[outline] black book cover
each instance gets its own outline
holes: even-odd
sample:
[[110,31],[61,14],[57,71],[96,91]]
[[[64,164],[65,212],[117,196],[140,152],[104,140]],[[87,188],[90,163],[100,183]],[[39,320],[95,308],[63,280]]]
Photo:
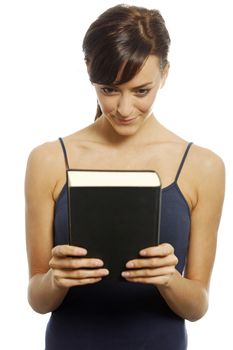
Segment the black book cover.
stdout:
[[96,258],[101,258],[104,262],[104,266],[110,270],[110,274],[105,279],[113,281],[122,280],[121,273],[125,268],[126,261],[139,257],[139,251],[144,248],[159,244],[160,215],[161,197],[161,183],[158,175],[155,171],[141,170],[81,170],[69,169],[67,172],[68,196],[69,229],[70,237],[70,244],[86,248],[88,251],[87,257]]

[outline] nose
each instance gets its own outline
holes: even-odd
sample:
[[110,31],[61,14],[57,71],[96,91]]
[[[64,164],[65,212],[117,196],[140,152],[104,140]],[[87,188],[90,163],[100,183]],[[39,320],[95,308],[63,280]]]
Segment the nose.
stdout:
[[133,108],[132,102],[129,96],[123,95],[119,98],[117,109],[117,111],[121,117],[128,118],[126,117],[132,116]]

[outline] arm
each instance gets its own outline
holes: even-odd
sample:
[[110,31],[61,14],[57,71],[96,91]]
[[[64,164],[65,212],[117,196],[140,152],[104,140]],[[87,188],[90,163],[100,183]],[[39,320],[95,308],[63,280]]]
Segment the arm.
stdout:
[[28,261],[29,265],[29,277],[28,300],[33,309],[39,312],[43,313],[50,309],[56,308],[65,296],[67,291],[65,289],[60,291],[54,292],[54,288],[51,277],[51,272],[48,272],[49,268],[49,261],[51,257],[54,202],[52,195],[52,188],[54,185],[54,181],[49,174],[49,161],[46,155],[46,145],[34,150],[29,157],[27,166],[25,184],[26,233]]
[[60,152],[59,145],[55,143],[41,146],[33,151],[28,160],[25,183],[26,215],[26,226],[27,248],[29,271],[28,301],[34,310],[40,313],[46,313],[54,310],[61,304],[67,293],[70,287],[83,284],[94,283],[100,281],[102,277],[106,275],[106,270],[98,268],[96,266],[102,266],[103,262],[97,259],[85,259],[86,250],[78,247],[74,247],[67,245],[53,247],[53,228],[54,208],[55,202],[53,193],[57,183],[57,174],[65,174],[64,168],[59,165],[64,163],[62,158],[59,158]]
[[157,247],[152,247],[145,249],[147,259],[137,260],[134,261],[134,268],[145,268],[142,270],[131,271],[131,276],[126,278],[130,281],[148,283],[155,285],[171,309],[181,317],[189,320],[194,321],[202,317],[208,309],[208,293],[211,274],[215,256],[217,238],[217,234],[222,208],[224,193],[224,166],[220,158],[210,152],[202,157],[202,166],[199,170],[201,176],[195,177],[202,180],[196,180],[197,200],[191,214],[191,225],[190,240],[185,275],[181,276],[179,272],[175,269],[177,263],[177,259],[174,254],[174,249],[168,244],[162,244]]

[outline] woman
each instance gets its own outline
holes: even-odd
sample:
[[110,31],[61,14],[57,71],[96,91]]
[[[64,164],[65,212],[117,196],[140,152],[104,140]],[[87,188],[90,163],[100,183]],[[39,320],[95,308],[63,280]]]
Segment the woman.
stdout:
[[[83,48],[89,76],[97,95],[98,105],[95,122],[87,127],[61,139],[41,145],[33,150],[29,157],[26,175],[26,209],[27,243],[30,277],[28,294],[30,306],[39,313],[52,312],[46,331],[46,350],[75,349],[138,349],[183,350],[187,348],[185,320],[196,321],[206,313],[208,306],[208,291],[215,254],[217,235],[224,195],[224,166],[222,160],[211,151],[190,143],[161,125],[153,114],[152,109],[157,93],[164,85],[169,71],[168,54],[170,39],[163,19],[158,11],[120,4],[104,12],[88,29],[83,42]],[[82,247],[76,247],[68,245],[66,167],[85,169],[151,169],[157,171],[162,179],[161,244],[140,251],[141,258],[128,262],[122,275],[128,283],[102,283],[109,272],[100,259],[86,258],[87,251]]]

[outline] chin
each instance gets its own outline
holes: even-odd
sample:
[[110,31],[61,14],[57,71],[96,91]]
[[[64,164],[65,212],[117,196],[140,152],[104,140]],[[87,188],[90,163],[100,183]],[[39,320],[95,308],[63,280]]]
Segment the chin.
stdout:
[[118,135],[127,136],[133,135],[140,129],[140,125],[139,124],[129,125],[120,125],[115,123],[111,121],[110,124],[112,128]]
[[110,117],[105,117],[105,120],[107,120],[109,125],[115,133],[121,136],[132,136],[138,132],[143,125],[145,121],[146,120],[142,120],[140,117],[135,119],[135,120],[127,124],[122,124],[115,120],[114,118]]
[[126,126],[122,127],[113,127],[114,131],[119,135],[124,136],[131,136],[137,133],[139,129],[140,128],[133,126],[135,127],[129,126]]

